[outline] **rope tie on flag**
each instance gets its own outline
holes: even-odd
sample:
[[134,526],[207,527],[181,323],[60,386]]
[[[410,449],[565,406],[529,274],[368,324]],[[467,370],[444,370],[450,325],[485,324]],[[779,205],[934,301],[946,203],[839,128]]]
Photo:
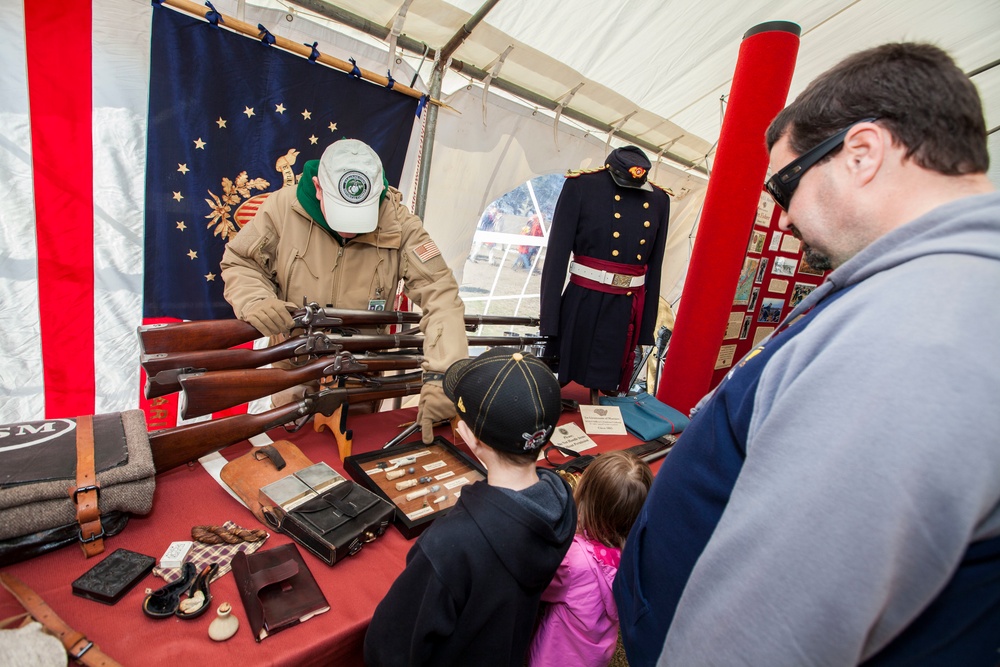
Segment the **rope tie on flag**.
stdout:
[[385,87],[391,90],[395,84],[395,80],[393,78],[391,74],[391,70],[387,70],[387,83]]
[[352,70],[346,74],[349,76],[359,79],[363,78],[361,71],[357,65],[356,60],[352,57],[348,59],[352,66]]
[[266,28],[263,24],[259,23],[257,27],[260,32],[259,35],[260,41],[266,46],[273,46],[275,43],[275,38]]
[[311,50],[308,60],[311,64],[315,64],[320,55],[318,48],[317,50],[318,40],[311,45],[304,43],[305,46],[310,46]]
[[204,17],[210,24],[214,28],[219,28],[219,24],[224,22],[222,16],[215,8],[209,0],[206,0],[205,5],[211,10],[206,13]]
[[423,94],[420,98],[416,110],[416,116],[419,118],[428,100],[428,94]]

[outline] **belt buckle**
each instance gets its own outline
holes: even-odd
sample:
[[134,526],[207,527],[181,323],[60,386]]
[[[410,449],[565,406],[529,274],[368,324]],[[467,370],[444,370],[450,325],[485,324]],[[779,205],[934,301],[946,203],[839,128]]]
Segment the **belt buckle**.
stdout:
[[613,274],[612,285],[618,287],[626,288],[631,286],[632,276],[621,274]]

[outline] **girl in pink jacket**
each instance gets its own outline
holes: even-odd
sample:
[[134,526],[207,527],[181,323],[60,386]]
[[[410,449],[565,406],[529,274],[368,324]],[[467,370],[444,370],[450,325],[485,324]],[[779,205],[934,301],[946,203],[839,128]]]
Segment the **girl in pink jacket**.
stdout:
[[611,588],[618,568],[621,550],[647,495],[653,476],[648,465],[633,455],[621,450],[599,455],[584,472],[574,492],[578,514],[577,534],[550,584],[542,597],[543,605],[542,617],[530,648],[529,667],[554,666],[604,667],[609,664],[615,650],[618,633],[618,615]]

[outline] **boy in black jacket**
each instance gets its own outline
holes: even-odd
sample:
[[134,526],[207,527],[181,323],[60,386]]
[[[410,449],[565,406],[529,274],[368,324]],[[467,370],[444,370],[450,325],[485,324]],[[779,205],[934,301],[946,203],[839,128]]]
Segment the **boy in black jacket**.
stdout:
[[453,363],[444,377],[444,391],[455,404],[459,418],[458,433],[488,469],[488,480],[464,487],[457,504],[423,533],[408,554],[406,567],[377,608],[365,639],[364,658],[369,667],[396,665],[523,665],[533,630],[540,599],[571,543],[576,528],[576,512],[569,487],[554,472],[534,467],[539,450],[549,439],[560,416],[560,388],[551,370],[531,354],[510,348],[493,348],[477,357]]

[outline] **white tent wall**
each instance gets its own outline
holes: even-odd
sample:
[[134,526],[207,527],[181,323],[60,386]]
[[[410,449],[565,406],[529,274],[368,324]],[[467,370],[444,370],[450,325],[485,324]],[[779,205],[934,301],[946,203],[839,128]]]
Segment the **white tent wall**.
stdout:
[[[438,116],[425,213],[425,224],[460,281],[481,213],[491,201],[536,176],[602,166],[606,155],[605,139],[561,123],[557,148],[553,131],[553,118],[496,95],[489,94],[486,125],[482,121],[482,88],[473,86],[461,89],[443,100],[456,111],[442,109]],[[687,264],[687,240],[696,216],[683,213],[692,204],[698,205],[708,182],[700,175],[691,175],[666,163],[659,163],[653,172],[656,182],[684,196],[672,201],[671,222],[662,284],[665,289],[680,281]]]

